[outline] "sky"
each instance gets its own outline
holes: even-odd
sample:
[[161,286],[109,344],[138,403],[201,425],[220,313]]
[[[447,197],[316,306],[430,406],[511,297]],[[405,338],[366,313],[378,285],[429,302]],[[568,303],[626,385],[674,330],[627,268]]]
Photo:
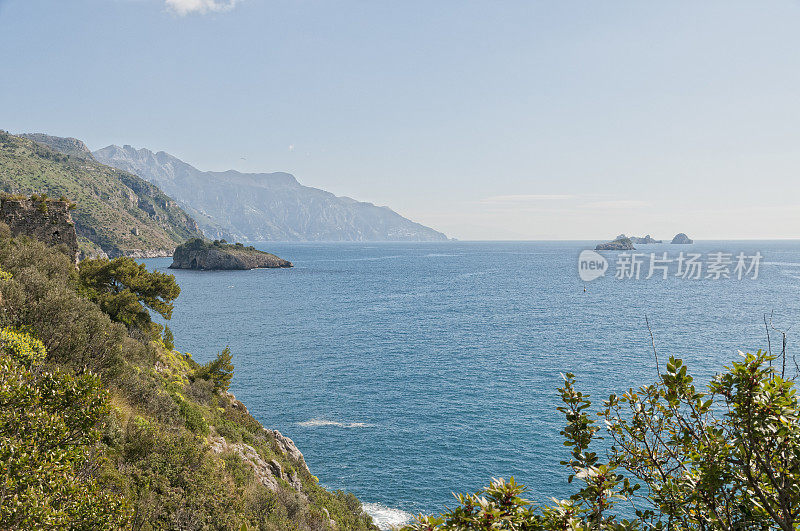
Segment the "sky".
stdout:
[[800,1],[668,1],[401,0],[0,0],[0,129],[77,137],[94,150],[113,143],[166,151],[203,170],[288,171],[306,185],[393,208],[401,214],[460,239],[608,239],[620,233],[668,238],[681,231],[696,239],[800,238]]

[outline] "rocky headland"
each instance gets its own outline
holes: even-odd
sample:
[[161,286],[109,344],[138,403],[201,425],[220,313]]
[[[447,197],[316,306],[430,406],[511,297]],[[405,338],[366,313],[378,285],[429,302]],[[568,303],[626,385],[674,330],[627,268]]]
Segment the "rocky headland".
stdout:
[[206,237],[242,241],[448,241],[445,234],[410,220],[386,207],[341,196],[319,189],[302,185],[294,176],[284,172],[266,173],[242,173],[232,170],[220,172],[202,171],[163,151],[153,152],[148,149],[111,145],[92,153],[96,160],[136,175],[156,185],[173,198],[198,222]]
[[251,246],[245,247],[242,243],[229,244],[222,240],[217,240],[210,242],[197,238],[188,241],[175,249],[173,256],[173,263],[169,266],[172,269],[215,270],[246,270],[258,268],[287,268],[292,267],[292,263],[273,254],[258,250]]

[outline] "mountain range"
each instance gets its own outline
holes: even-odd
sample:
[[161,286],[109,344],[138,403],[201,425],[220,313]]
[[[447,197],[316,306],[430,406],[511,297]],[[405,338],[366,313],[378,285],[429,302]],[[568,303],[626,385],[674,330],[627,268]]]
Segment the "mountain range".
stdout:
[[222,172],[202,171],[167,153],[134,148],[129,145],[111,145],[91,153],[98,162],[135,174],[158,186],[194,218],[205,235],[215,239],[252,241],[444,241],[448,238],[442,233],[405,218],[387,207],[338,196],[320,189],[304,186],[289,173],[243,173],[232,170]]

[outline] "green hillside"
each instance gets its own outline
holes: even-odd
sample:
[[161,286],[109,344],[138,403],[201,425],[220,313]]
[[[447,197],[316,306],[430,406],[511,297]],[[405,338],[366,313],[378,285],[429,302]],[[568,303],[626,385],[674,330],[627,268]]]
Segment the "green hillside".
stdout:
[[147,308],[168,318],[179,290],[171,275],[149,272],[130,258],[83,260],[77,272],[72,259],[53,247],[25,238],[10,238],[10,228],[0,222],[0,465],[0,529],[133,529],[309,531],[336,530],[376,530],[354,495],[325,490],[307,468],[302,455],[290,440],[278,432],[264,428],[228,390],[237,354],[226,350],[204,366],[174,348],[172,333],[150,320]]
[[62,153],[34,141],[0,131],[0,191],[21,194],[44,193],[52,197],[64,196],[78,204],[72,214],[79,238],[85,243],[90,242],[112,257],[121,255],[138,257],[170,255],[176,246],[189,238],[201,236],[194,220],[157,187],[132,174],[103,165],[88,157],[84,158]]

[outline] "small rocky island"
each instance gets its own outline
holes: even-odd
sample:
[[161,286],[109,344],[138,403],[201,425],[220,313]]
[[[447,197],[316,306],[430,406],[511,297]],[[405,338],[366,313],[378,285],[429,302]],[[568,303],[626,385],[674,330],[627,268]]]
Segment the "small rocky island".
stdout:
[[675,236],[671,242],[673,244],[692,244],[693,240],[688,237],[685,233],[680,233]]
[[173,262],[169,267],[173,269],[216,270],[247,270],[257,268],[290,268],[293,264],[270,253],[258,250],[251,246],[245,247],[242,243],[229,244],[223,240],[216,240],[211,242],[196,238],[188,241],[176,248],[173,257]]
[[662,243],[662,240],[657,240],[653,238],[648,234],[643,237],[638,237],[632,236],[630,238],[634,244],[658,244]]
[[596,246],[595,250],[611,250],[618,251],[631,250],[635,250],[633,243],[630,238],[626,237],[624,234],[619,236],[615,240],[599,244]]

